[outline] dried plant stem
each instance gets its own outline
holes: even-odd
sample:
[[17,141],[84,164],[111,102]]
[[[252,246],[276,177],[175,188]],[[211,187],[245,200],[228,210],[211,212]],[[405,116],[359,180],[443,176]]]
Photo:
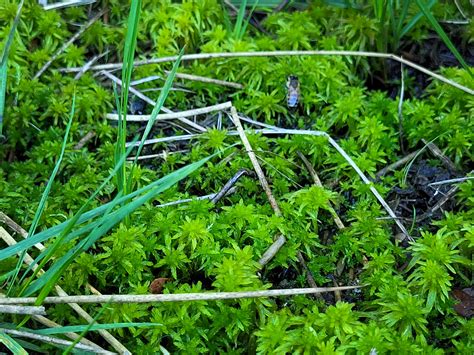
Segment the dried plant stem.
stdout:
[[43,306],[27,306],[5,305],[0,305],[0,314],[13,314],[34,315],[44,315],[46,314],[45,309]]
[[94,131],[89,131],[84,137],[80,139],[80,141],[72,148],[75,150],[79,150],[83,148],[86,143],[88,143],[91,139],[95,137],[95,135],[96,135]]
[[271,191],[270,187],[268,183],[261,167],[253,150],[242,126],[239,117],[235,108],[231,106],[231,117],[247,153],[256,173],[258,178],[274,212],[277,216],[281,216],[282,214],[277,202]]
[[427,147],[434,156],[440,159],[445,166],[449,170],[453,172],[454,172],[458,171],[455,165],[438,147],[434,142],[428,142],[424,139],[422,139],[422,141]]
[[[151,99],[136,89],[130,86],[128,90],[141,99],[153,106],[156,106],[156,102]],[[192,127],[201,132],[205,132],[206,130],[205,128],[183,117],[176,117],[176,119],[189,126]],[[120,86],[122,86],[122,81],[118,78],[112,74],[104,70],[102,73]],[[164,107],[161,109],[169,114],[173,114],[172,111]],[[134,115],[127,115],[127,121],[131,121],[130,117]]]
[[90,68],[93,65],[100,59],[105,56],[110,52],[108,50],[94,57],[86,63],[76,75],[74,78],[75,80],[79,80]]
[[[316,293],[320,293],[333,292],[337,289],[341,291],[356,289],[364,286],[343,286],[339,287],[300,288],[290,289],[283,289],[236,292],[206,292],[194,293],[172,294],[123,295],[83,295],[59,297],[46,297],[43,304],[57,304],[74,303],[86,304],[108,303],[112,304],[135,303],[150,303],[173,302],[200,301],[207,301],[235,299],[289,296]],[[36,297],[22,297],[18,298],[0,298],[0,304],[31,304],[36,301]]]
[[[244,87],[242,84],[221,80],[209,78],[201,76],[194,75],[181,73],[176,73],[175,76],[177,78],[206,83],[215,84],[217,85],[229,87],[237,89],[243,89]],[[171,73],[168,71],[163,71],[167,74]]]
[[[101,329],[97,331],[114,349],[121,353],[130,353],[128,349],[119,342],[111,333],[104,329]],[[89,323],[95,322],[92,316],[91,316],[80,306],[74,303],[70,303],[69,306],[79,315]],[[15,225],[14,230],[19,232],[22,237],[26,239],[27,233],[22,228],[1,211],[0,213],[0,221],[8,221],[8,226]],[[4,240],[9,245],[13,245],[17,243],[5,229],[0,226],[0,238]],[[59,286],[55,284],[54,291],[60,296],[68,296],[66,292]],[[26,253],[24,261],[27,266],[31,265],[34,261],[28,253]],[[34,246],[41,251],[46,248],[40,243],[38,243]],[[33,270],[36,270],[37,265],[33,266]],[[38,274],[41,274],[45,271],[40,270]]]
[[[323,187],[322,183],[312,165],[302,152],[298,151],[297,152],[298,156],[300,157],[307,169],[313,179],[314,184],[319,187]],[[340,230],[345,228],[345,227],[343,223],[332,206],[329,207],[329,212],[330,212],[336,225]]]
[[[88,22],[80,28],[78,32],[73,36],[57,51],[53,55],[50,59],[35,75],[32,79],[36,79],[40,77],[58,57],[75,41],[91,26],[104,14],[104,11],[101,11]],[[82,69],[82,66],[79,71],[79,73]]]
[[[11,329],[1,328],[0,331],[18,337],[27,338],[41,341],[47,343],[66,346],[70,346],[73,343],[69,341],[54,337],[42,335],[39,334]],[[92,352],[98,354],[115,354],[108,351],[101,350],[84,344],[79,343],[75,345],[74,344],[74,348],[78,350],[83,350]]]
[[[443,82],[459,89],[469,94],[474,95],[474,90],[464,86],[441,75],[435,73],[419,65],[394,54],[373,52],[336,50],[306,51],[271,51],[249,52],[235,52],[213,53],[204,53],[183,55],[180,60],[185,61],[218,58],[249,57],[267,57],[290,56],[358,56],[391,59],[413,68]],[[179,56],[170,56],[166,57],[136,61],[133,64],[137,66],[170,62],[176,61]],[[112,63],[108,64],[92,66],[90,70],[105,70],[118,69],[122,68],[123,63]],[[82,68],[63,68],[62,72],[77,72]]]
[[[265,192],[275,215],[282,216],[282,213],[276,200],[271,191],[271,189],[267,181],[262,169],[246,135],[235,107],[231,106],[231,118],[238,131],[239,135],[253,166],[261,185]],[[265,253],[259,261],[260,265],[264,266],[273,258],[286,241],[286,238],[282,235],[278,235],[275,241]],[[313,289],[317,287],[311,272],[308,267],[301,252],[297,250],[297,258],[305,271],[308,282]],[[318,298],[320,296],[315,293]]]
[[397,161],[385,167],[375,174],[378,178],[379,177],[383,176],[390,171],[396,170],[398,168],[402,166],[411,160],[415,157],[416,157],[419,152],[419,150],[418,150],[409,154]]
[[369,185],[369,188],[374,195],[387,212],[394,220],[397,225],[401,231],[405,235],[408,240],[413,241],[413,239],[393,211],[380,194],[372,185],[370,181],[345,151],[339,146],[335,140],[330,137],[327,133],[320,131],[303,130],[283,129],[280,128],[276,129],[266,129],[254,130],[257,132],[270,135],[275,134],[304,135],[319,136],[323,136],[327,138],[329,142],[344,158],[349,164],[356,172],[365,184]]
[[[218,104],[201,108],[189,110],[178,112],[174,112],[163,114],[158,114],[156,120],[160,121],[165,120],[171,120],[195,116],[228,109],[232,106],[231,102],[227,102]],[[127,115],[127,122],[147,122],[151,117],[151,115]],[[107,119],[114,120],[118,120],[119,118],[118,114],[107,114]]]

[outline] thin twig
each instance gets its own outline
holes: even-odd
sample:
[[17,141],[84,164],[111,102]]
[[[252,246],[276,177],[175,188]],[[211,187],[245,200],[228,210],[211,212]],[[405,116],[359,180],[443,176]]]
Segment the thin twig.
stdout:
[[444,180],[431,183],[430,183],[426,186],[434,186],[448,184],[463,182],[465,181],[474,179],[474,177],[462,177],[464,178],[459,178]]
[[75,80],[79,80],[91,67],[94,63],[95,63],[100,59],[105,56],[110,52],[108,50],[94,57],[86,63],[76,75],[74,78]]
[[[175,112],[163,114],[158,114],[156,120],[170,120],[191,117],[208,113],[212,112],[225,110],[230,108],[232,106],[231,102],[226,102],[224,103],[218,104],[201,108],[183,111],[179,112]],[[150,121],[151,115],[127,115],[127,122],[145,122]],[[119,120],[118,114],[109,113],[106,116],[107,119],[114,120]]]
[[[102,10],[88,22],[80,28],[78,32],[73,36],[65,43],[63,45],[59,50],[55,52],[48,62],[36,73],[33,79],[36,79],[40,77],[58,57],[75,41],[91,26],[106,12]],[[79,73],[82,69],[82,66],[79,70]]]
[[399,130],[399,142],[401,150],[402,153],[405,154],[405,149],[403,139],[404,141],[404,137],[403,116],[403,111],[404,89],[405,85],[404,78],[404,67],[403,63],[400,63],[401,69],[401,83],[399,100],[398,107]]
[[395,170],[399,167],[403,166],[404,165],[409,161],[416,157],[419,152],[419,150],[418,150],[409,154],[397,161],[385,167],[378,172],[376,174],[377,177],[381,177],[385,175],[387,172]]
[[[272,208],[276,216],[282,216],[281,210],[276,200],[271,191],[271,189],[268,183],[261,167],[246,135],[236,110],[232,105],[231,110],[231,118],[238,131],[241,140],[245,148],[259,180],[266,194]],[[276,239],[273,244],[267,250],[259,261],[260,265],[264,266],[273,258],[286,241],[286,238],[281,234],[276,237]],[[306,277],[310,286],[314,288],[317,286],[311,272],[308,267],[301,252],[297,250],[297,256],[298,260],[306,272]],[[270,250],[272,254],[269,253]]]
[[[165,160],[171,155],[174,154],[187,152],[187,150],[179,150],[177,151],[171,151],[173,152],[164,151],[160,153],[148,155],[143,155],[138,157],[137,160],[144,160],[148,159],[161,158]],[[134,157],[129,157],[131,158],[127,158],[127,160],[132,161],[136,160],[135,159]]]
[[80,139],[80,140],[73,148],[73,150],[78,150],[82,149],[84,145],[90,141],[91,139],[95,137],[95,132],[93,131],[89,131],[84,137]]
[[391,217],[393,217],[395,222],[399,228],[406,236],[408,240],[413,241],[413,239],[408,232],[401,222],[395,217],[397,217],[393,211],[380,194],[373,186],[371,182],[360,169],[350,157],[339,145],[339,144],[326,133],[321,131],[303,130],[284,129],[278,128],[280,129],[267,129],[255,130],[255,132],[272,135],[273,134],[305,135],[316,136],[323,136],[327,138],[329,142],[343,157],[356,172],[364,183],[368,185],[371,191]]
[[[250,52],[235,52],[213,53],[204,53],[183,55],[180,60],[185,61],[218,58],[251,57],[267,57],[290,56],[356,56],[380,58],[391,59],[397,61],[424,73],[434,78],[450,85],[468,93],[474,96],[474,90],[433,72],[419,65],[394,54],[373,52],[336,50],[306,51],[272,51]],[[135,61],[134,66],[172,62],[177,60],[179,56],[171,56],[166,57]],[[112,63],[110,64],[98,65],[91,67],[91,70],[103,70],[118,69],[122,68],[123,63]],[[77,72],[81,68],[64,68],[60,71],[67,72]]]
[[[356,286],[327,287],[307,288],[281,289],[252,291],[232,292],[205,292],[193,293],[171,294],[109,295],[82,295],[59,297],[46,297],[42,304],[58,304],[73,303],[88,304],[107,303],[111,304],[136,303],[150,303],[173,302],[200,301],[207,301],[233,299],[290,296],[317,293],[333,292],[337,289],[341,291],[361,288],[362,286]],[[0,304],[31,304],[36,302],[37,297],[24,297],[14,298],[6,297],[0,299]]]
[[[245,87],[241,84],[227,81],[200,76],[188,74],[180,73],[176,73],[175,76],[177,78],[206,83],[215,84],[217,85],[229,87],[237,89],[242,89]],[[170,73],[171,72],[165,70],[164,72],[169,75]]]
[[428,142],[424,139],[422,139],[422,141],[427,147],[433,155],[440,159],[445,166],[449,170],[453,172],[454,172],[458,171],[455,165],[438,147],[434,142]]
[[[69,346],[73,344],[72,342],[58,338],[49,336],[42,335],[34,333],[12,329],[0,328],[0,332],[4,332],[5,333],[10,334],[16,337],[27,338],[41,341],[47,343],[65,346]],[[98,354],[114,354],[114,353],[97,349],[97,348],[79,343],[74,346],[75,349],[89,351]]]
[[211,203],[215,204],[225,196],[229,193],[230,190],[241,177],[245,175],[250,175],[251,173],[249,170],[245,169],[239,169],[235,175],[230,179],[227,182],[219,192],[214,195],[211,199]]
[[[301,158],[308,171],[313,179],[313,181],[315,185],[323,188],[323,186],[319,177],[314,169],[312,165],[302,152],[298,151],[297,152],[298,156]],[[329,207],[329,211],[332,216],[334,221],[339,230],[346,228],[345,227],[343,223],[330,203]]]
[[[141,99],[153,106],[156,106],[156,102],[151,99],[136,89],[130,86],[128,90]],[[183,117],[175,117],[180,121],[185,124],[192,127],[201,132],[206,132],[206,129],[199,125]],[[122,81],[118,78],[112,74],[106,71],[101,72],[110,79],[117,83],[118,85],[122,87]],[[163,106],[161,109],[169,114],[173,114],[173,111],[170,110]],[[131,122],[130,116],[134,115],[127,115],[126,120]]]
[[418,223],[423,221],[431,217],[438,210],[450,199],[454,196],[457,191],[459,187],[455,185],[433,206],[427,211],[416,219]]
[[[73,340],[75,340],[79,339],[80,343],[93,347],[97,348],[99,350],[106,352],[106,350],[84,337],[72,332],[67,332],[62,334]],[[52,321],[45,317],[40,315],[34,315],[33,318],[35,320],[49,328],[58,328],[62,327],[61,325],[53,321]]]
[[67,7],[88,5],[96,2],[98,0],[64,0],[66,1],[62,1],[42,6],[44,10],[48,11],[49,10],[55,10]]
[[44,315],[46,314],[44,306],[26,306],[6,305],[0,305],[0,314],[13,314],[34,315]]

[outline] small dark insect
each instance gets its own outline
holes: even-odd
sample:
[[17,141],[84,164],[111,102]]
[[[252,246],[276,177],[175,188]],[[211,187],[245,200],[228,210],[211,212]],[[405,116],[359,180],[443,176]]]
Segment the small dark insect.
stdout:
[[289,75],[287,79],[287,106],[291,109],[293,109],[297,107],[299,103],[300,99],[300,85],[298,77],[293,75]]

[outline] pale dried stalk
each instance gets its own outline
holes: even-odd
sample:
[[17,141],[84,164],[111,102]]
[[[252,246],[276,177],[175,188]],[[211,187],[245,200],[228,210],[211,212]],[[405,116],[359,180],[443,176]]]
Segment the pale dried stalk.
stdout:
[[[234,124],[235,125],[256,173],[269,201],[272,208],[276,216],[282,216],[282,213],[275,198],[272,193],[269,185],[253,150],[243,128],[236,110],[232,105],[231,110],[231,118]],[[278,235],[275,241],[267,250],[259,261],[260,265],[264,266],[273,258],[286,241],[286,238],[282,235]],[[311,272],[308,267],[301,252],[297,250],[297,259],[305,271],[308,283],[313,288],[317,288],[317,284],[315,282]],[[315,292],[316,298],[321,296]]]
[[[311,164],[305,156],[299,151],[297,153],[300,158],[301,158],[312,178],[315,185],[323,188],[323,186],[319,177]],[[345,228],[344,224],[343,223],[330,203],[329,207],[329,211],[331,214],[336,225],[340,230]]]
[[[69,341],[54,337],[42,335],[34,333],[10,329],[1,328],[0,331],[5,333],[10,334],[16,337],[27,338],[41,341],[47,343],[59,345],[68,346],[72,345],[73,343]],[[115,354],[108,351],[101,350],[84,344],[79,343],[73,346],[75,349],[89,351],[98,354]]]
[[[231,109],[231,119],[236,127],[242,142],[250,159],[261,185],[266,194],[272,208],[277,216],[281,216],[282,214],[277,202],[273,195],[260,165],[246,136],[238,116],[236,109],[232,106]],[[286,238],[280,234],[271,246],[264,254],[259,261],[260,265],[264,266],[276,255],[279,250],[286,242]]]
[[[298,295],[318,293],[334,292],[336,289],[341,291],[361,288],[362,286],[343,286],[339,287],[300,288],[290,289],[281,289],[253,291],[231,292],[206,292],[194,293],[172,294],[157,294],[135,295],[83,295],[59,297],[46,297],[42,304],[58,304],[73,303],[88,304],[107,303],[111,304],[136,303],[150,303],[173,302],[202,301],[208,301],[251,298],[274,297]],[[0,304],[31,304],[36,302],[36,297],[21,297],[17,298],[0,298]]]
[[[131,92],[141,99],[153,106],[156,106],[156,102],[151,99],[150,98],[131,86],[130,85],[129,90]],[[183,117],[175,117],[180,121],[185,124],[192,127],[201,132],[205,132],[206,130],[205,128]],[[122,87],[122,81],[118,78],[112,74],[104,70],[102,73],[120,86]],[[163,106],[161,109],[169,114],[173,114],[173,111],[170,110]],[[127,115],[126,120],[130,121],[129,117],[134,115]]]
[[390,216],[392,217],[399,228],[409,241],[414,241],[404,226],[399,220],[393,211],[380,194],[372,185],[370,181],[355,163],[352,159],[338,144],[335,140],[330,137],[327,133],[320,131],[305,130],[283,129],[279,128],[277,129],[265,129],[255,130],[255,132],[271,135],[274,134],[281,135],[279,134],[300,135],[323,136],[327,138],[329,142],[343,157],[356,172],[364,183],[368,185],[371,191]]
[[[47,63],[37,72],[33,78],[33,80],[39,78],[49,67],[67,48],[75,41],[91,26],[104,14],[104,11],[100,11],[100,12],[84,25],[65,43],[63,45],[58,51],[56,51]],[[82,67],[78,70],[81,71]]]
[[4,305],[0,305],[0,314],[4,313],[5,314],[13,314],[34,315],[44,315],[46,314],[45,309],[43,306],[26,306]]
[[[156,120],[162,121],[163,120],[170,120],[196,116],[213,112],[220,111],[228,109],[232,106],[231,102],[227,102],[218,104],[196,109],[188,110],[179,112],[175,112],[163,114],[158,114]],[[145,122],[150,121],[151,115],[127,115],[127,122]],[[118,114],[110,113],[106,115],[107,119],[114,120],[118,120],[119,118]]]
[[[121,353],[131,354],[111,333],[104,329],[100,329],[98,332],[114,349]],[[0,221],[8,221],[8,226],[15,225],[14,230],[19,232],[22,237],[26,239],[27,233],[22,228],[1,211],[0,214]],[[78,304],[72,303],[68,305],[85,320],[90,323],[95,322],[93,318],[81,307]],[[0,226],[0,237],[9,245],[13,245],[17,243],[5,229]],[[67,293],[59,286],[55,284],[54,291],[60,296],[67,296]],[[26,253],[24,261],[27,266],[31,265],[34,261],[28,253]],[[40,250],[44,250],[46,248],[40,243],[36,243],[35,247]],[[34,265],[33,270],[37,270],[37,265]],[[45,273],[40,269],[39,274]],[[90,342],[89,340],[85,339],[85,342]]]
[[[177,78],[206,83],[215,84],[217,85],[229,87],[237,89],[242,89],[245,87],[241,84],[227,81],[215,79],[210,78],[201,76],[194,75],[181,73],[176,73],[175,76]],[[165,70],[164,72],[169,75],[170,72]]]
[[[417,64],[390,53],[383,53],[359,51],[331,50],[323,50],[297,51],[271,51],[247,52],[204,53],[183,55],[180,60],[185,61],[218,58],[249,57],[267,57],[290,56],[358,56],[391,59],[413,68],[443,82],[459,89],[474,96],[474,90],[460,84],[441,75],[435,73]],[[175,62],[179,56],[169,56],[167,57],[135,61],[133,65],[137,66],[170,62]],[[110,64],[98,65],[91,67],[91,70],[105,70],[118,69],[122,68],[123,63],[112,63]],[[82,68],[64,68],[60,71],[67,72],[77,72]]]

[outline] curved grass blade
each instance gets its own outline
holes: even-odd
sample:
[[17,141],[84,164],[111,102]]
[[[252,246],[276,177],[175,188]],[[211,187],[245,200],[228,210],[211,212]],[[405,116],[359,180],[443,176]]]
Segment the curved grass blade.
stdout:
[[450,50],[462,66],[468,72],[470,76],[474,78],[474,75],[462,56],[458,51],[447,35],[433,15],[431,13],[426,4],[421,0],[415,0],[418,6],[430,23],[433,28],[438,34],[445,44]]
[[[41,216],[45,208],[47,199],[49,196],[50,191],[55,178],[59,170],[65,151],[75,111],[75,94],[72,100],[72,106],[68,124],[66,128],[66,131],[64,136],[60,154],[53,170],[43,193],[31,225],[29,230],[27,238],[35,233],[38,224]],[[7,295],[10,294],[16,279],[21,268],[25,257],[26,250],[23,250],[22,254],[21,254],[15,269],[15,273],[10,280]]]
[[[50,259],[58,248],[63,244],[67,242],[66,238],[78,222],[79,219],[89,205],[103,189],[114,177],[124,163],[133,148],[133,145],[127,149],[126,155],[122,157],[109,175],[81,207],[77,213],[70,219],[54,243],[42,252],[28,267],[20,281],[24,278],[30,270],[42,260],[43,260],[35,271],[30,279],[33,279],[37,274]],[[138,140],[135,137],[134,143]],[[27,283],[24,287],[25,287],[29,284]]]
[[24,295],[30,295],[41,289],[37,303],[41,303],[48,294],[65,268],[82,252],[85,251],[110,230],[139,207],[148,201],[186,177],[206,163],[210,159],[218,153],[216,153],[197,162],[188,165],[175,172],[170,174],[159,180],[160,184],[155,184],[148,192],[125,205],[113,212],[104,214],[98,226],[91,231],[88,236],[68,252],[55,263],[42,275],[36,280],[25,290]]
[[7,80],[7,74],[8,68],[7,66],[9,53],[15,32],[20,19],[22,9],[24,1],[25,0],[21,0],[17,10],[17,12],[13,22],[13,24],[8,36],[0,58],[0,137],[2,136],[3,130],[3,121],[5,105],[5,101]]

